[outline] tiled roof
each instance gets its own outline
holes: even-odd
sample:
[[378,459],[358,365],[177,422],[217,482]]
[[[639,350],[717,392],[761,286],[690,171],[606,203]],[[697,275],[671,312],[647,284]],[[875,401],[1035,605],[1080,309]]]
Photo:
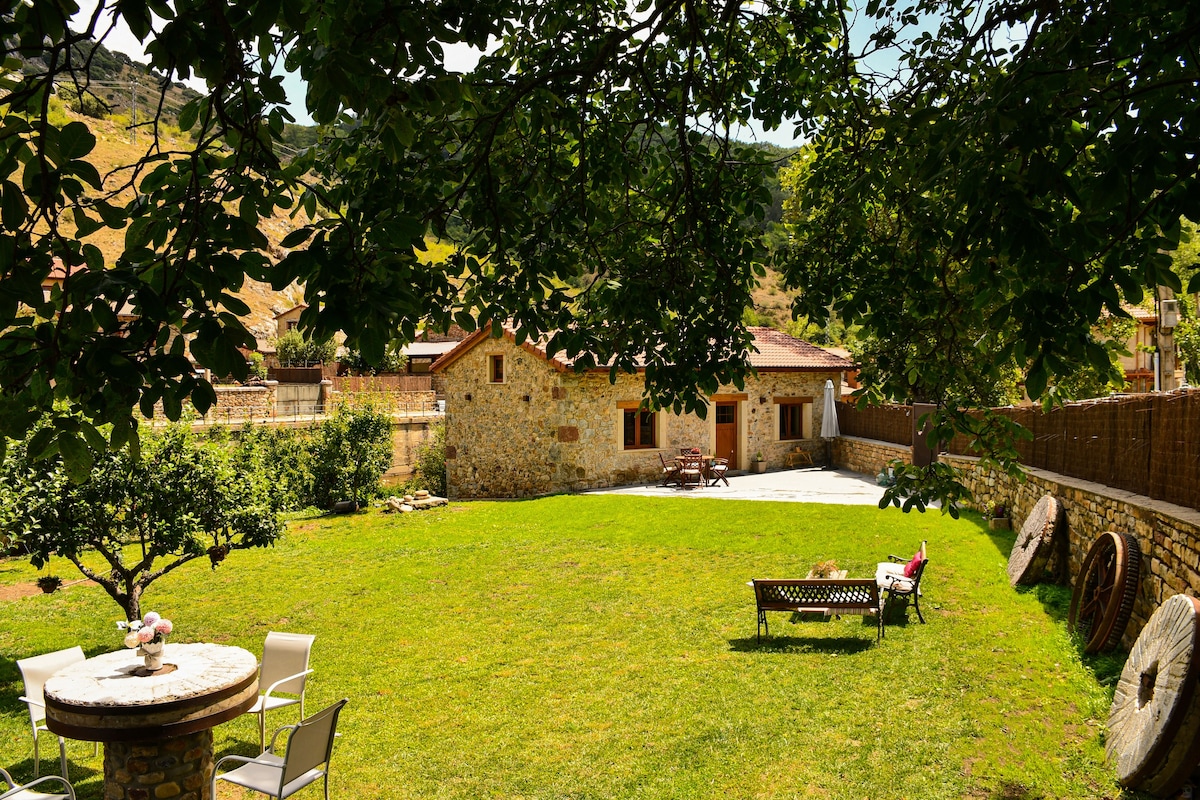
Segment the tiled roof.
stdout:
[[[748,331],[754,336],[749,359],[752,366],[759,370],[771,370],[842,371],[856,368],[853,361],[774,329],[766,327],[749,327]],[[522,347],[551,363],[555,368],[563,371],[573,368],[575,362],[561,353],[550,355],[545,350],[549,338],[548,334],[536,340],[526,340]],[[461,343],[457,348],[438,359],[432,366],[432,370],[437,371],[447,366],[480,342],[491,337],[485,324]],[[515,329],[509,324],[504,324],[504,337],[515,343]]]
[[772,328],[764,327],[749,327],[749,331],[754,338],[753,347],[758,351],[750,353],[750,364],[759,369],[775,368],[780,369],[815,369],[837,371],[855,368],[854,363],[848,359]]

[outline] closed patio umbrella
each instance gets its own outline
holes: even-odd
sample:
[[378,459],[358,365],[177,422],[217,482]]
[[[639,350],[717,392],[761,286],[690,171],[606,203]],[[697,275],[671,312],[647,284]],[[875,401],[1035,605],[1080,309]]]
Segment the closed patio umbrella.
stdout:
[[833,469],[832,448],[832,439],[840,435],[837,418],[835,388],[832,380],[827,380],[825,384],[823,406],[821,430],[820,436],[826,440],[826,451],[827,455],[825,469]]

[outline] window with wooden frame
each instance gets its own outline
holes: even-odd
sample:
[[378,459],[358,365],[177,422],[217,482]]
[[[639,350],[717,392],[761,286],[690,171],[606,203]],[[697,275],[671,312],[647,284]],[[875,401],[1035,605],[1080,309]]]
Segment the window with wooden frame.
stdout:
[[488,383],[499,384],[505,383],[505,363],[503,354],[493,354],[488,356]]
[[812,418],[812,397],[781,397],[775,399],[778,422],[778,440],[797,440],[811,438]]
[[622,443],[625,450],[657,448],[658,425],[657,413],[637,408],[622,408]]

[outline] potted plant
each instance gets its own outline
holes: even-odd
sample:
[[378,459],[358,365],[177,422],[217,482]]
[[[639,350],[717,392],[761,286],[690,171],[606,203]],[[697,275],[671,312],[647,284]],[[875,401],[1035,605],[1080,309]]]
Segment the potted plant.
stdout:
[[761,451],[757,451],[751,463],[751,471],[755,473],[764,473],[766,469],[766,463],[763,455]]
[[995,530],[1000,529],[1008,530],[1011,529],[1011,521],[1009,514],[1008,507],[1003,504],[994,504],[989,515],[989,529]]
[[839,572],[837,562],[831,559],[817,562],[810,568],[809,577],[814,578],[820,578],[824,579],[837,577]]
[[49,594],[54,592],[61,588],[63,582],[61,578],[54,575],[46,575],[37,578],[36,583],[42,592]]

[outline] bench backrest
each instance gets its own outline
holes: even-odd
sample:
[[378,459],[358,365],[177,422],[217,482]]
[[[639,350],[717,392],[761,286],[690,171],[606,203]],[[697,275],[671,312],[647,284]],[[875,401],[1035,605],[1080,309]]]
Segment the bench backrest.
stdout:
[[829,607],[875,610],[879,609],[879,588],[874,578],[864,579],[753,579],[757,606],[765,610],[789,610],[808,607],[816,608]]

